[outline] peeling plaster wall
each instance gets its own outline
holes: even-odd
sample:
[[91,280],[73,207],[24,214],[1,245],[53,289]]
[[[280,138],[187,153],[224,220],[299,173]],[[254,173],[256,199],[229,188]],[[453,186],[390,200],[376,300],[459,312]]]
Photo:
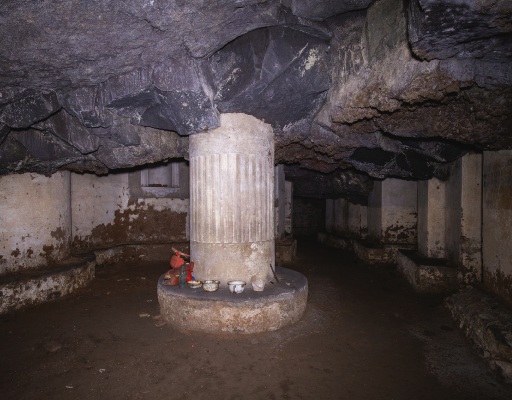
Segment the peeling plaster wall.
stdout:
[[482,157],[478,154],[468,154],[452,164],[449,178],[446,184],[445,196],[446,196],[445,223],[446,257],[450,263],[463,268],[463,282],[468,283],[477,283],[482,281],[482,208]]
[[189,199],[176,198],[140,198],[133,195],[130,186],[130,173],[117,173],[99,177],[91,174],[72,174],[71,183],[73,222],[72,232],[73,238],[73,246],[79,249],[107,247],[125,244],[153,244],[189,241],[188,225]]
[[439,180],[434,178],[427,181],[422,181],[418,182],[418,251],[422,256],[432,258],[443,258],[445,255],[445,182]]
[[485,152],[483,158],[483,250],[483,282],[485,287],[505,300],[508,304],[512,305],[512,195],[512,151]]
[[385,180],[375,182],[374,187],[369,197],[368,210],[368,235],[372,241],[388,244],[415,244],[417,241],[417,182],[389,178]]
[[70,253],[71,214],[70,205],[70,172],[58,172],[49,177],[31,173],[16,175],[0,176],[0,275],[12,272],[18,272],[44,267],[67,258]]

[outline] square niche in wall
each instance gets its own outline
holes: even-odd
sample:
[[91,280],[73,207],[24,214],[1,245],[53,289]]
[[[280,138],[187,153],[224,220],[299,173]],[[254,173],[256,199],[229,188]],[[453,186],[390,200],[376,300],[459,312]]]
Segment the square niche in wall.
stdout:
[[130,175],[130,189],[133,196],[140,198],[146,198],[150,197],[155,198],[163,197],[184,198],[189,198],[189,164],[185,161],[169,161],[171,162],[154,164],[140,169]]

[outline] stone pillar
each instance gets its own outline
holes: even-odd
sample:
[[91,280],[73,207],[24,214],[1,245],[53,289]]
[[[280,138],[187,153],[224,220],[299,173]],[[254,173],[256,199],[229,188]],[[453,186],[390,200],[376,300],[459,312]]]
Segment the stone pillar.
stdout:
[[219,279],[224,285],[228,280],[238,279],[261,286],[272,278],[270,264],[275,265],[274,234],[274,140],[272,127],[246,114],[222,114],[220,127],[211,131],[190,135],[190,219],[191,255],[196,265],[194,273],[197,279]]
[[284,166],[281,164],[275,167],[275,222],[276,220],[275,226],[276,230],[275,239],[282,239],[285,235],[285,214],[286,194],[285,181]]
[[293,183],[289,181],[285,181],[285,194],[286,198],[285,207],[285,236],[289,237],[293,236]]
[[0,202],[0,275],[11,272],[20,272],[50,265],[66,259],[70,254],[71,229],[70,190],[70,172],[58,172],[49,177],[32,173],[7,175],[0,177],[0,192],[2,198]]
[[481,282],[482,276],[481,230],[482,214],[482,189],[481,185],[482,177],[482,156],[478,154],[467,154],[453,164],[445,190],[446,206],[446,224],[445,228],[446,248],[446,257],[453,265],[460,266],[463,270],[463,282],[468,283],[476,283]]
[[367,215],[368,221],[368,238],[370,242],[379,243],[381,242],[382,211],[382,181],[375,181],[372,190],[369,194],[368,199]]
[[507,150],[491,152],[484,152],[483,161],[483,223],[482,236],[483,248],[483,283],[486,288],[499,296],[512,306],[512,245],[512,192],[512,150]]
[[367,217],[367,207],[365,206],[352,203],[348,202],[347,221],[347,228],[349,235],[355,238],[360,239],[365,239],[367,235],[368,226]]
[[334,200],[332,199],[326,199],[325,202],[325,222],[326,232],[329,233],[334,233],[334,218],[335,214],[334,205]]
[[389,178],[383,181],[379,181],[375,182],[374,187],[369,197],[368,212],[368,236],[372,241],[384,244],[405,244],[412,245],[416,243],[417,237],[417,182]]
[[335,199],[326,199],[326,232],[329,233],[343,234],[346,233],[347,227],[347,201],[342,198],[337,198]]
[[338,198],[334,200],[334,230],[336,233],[344,235],[347,231],[347,219],[348,203],[346,199],[342,198]]
[[434,178],[427,181],[422,181],[418,182],[418,251],[421,256],[432,258],[444,258],[445,254],[445,182]]

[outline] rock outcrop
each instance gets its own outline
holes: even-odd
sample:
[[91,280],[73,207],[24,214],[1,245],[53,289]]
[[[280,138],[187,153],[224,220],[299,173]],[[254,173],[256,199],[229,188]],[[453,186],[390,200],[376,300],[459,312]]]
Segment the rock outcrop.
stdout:
[[373,180],[390,176],[411,179],[444,178],[446,164],[471,150],[512,148],[512,4],[506,0],[352,0],[348,1],[238,0],[218,2],[163,0],[19,1],[7,0],[0,3],[0,174],[31,171],[50,174],[60,169],[101,173],[176,158],[188,158],[188,135],[218,127],[220,113],[244,112],[273,125],[276,136],[276,161],[285,164],[287,177],[295,182],[298,196],[332,196],[363,200]]

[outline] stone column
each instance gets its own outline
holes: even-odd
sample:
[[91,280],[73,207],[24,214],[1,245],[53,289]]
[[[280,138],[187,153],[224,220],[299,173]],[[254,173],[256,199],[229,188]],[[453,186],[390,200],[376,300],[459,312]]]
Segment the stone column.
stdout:
[[334,214],[335,216],[334,207],[334,200],[332,199],[326,199],[325,202],[325,222],[326,232],[329,233],[334,233]]
[[348,227],[347,223],[348,201],[343,198],[338,198],[334,200],[334,230],[337,234],[346,235]]
[[503,150],[502,151],[484,152],[483,159],[483,205],[482,240],[483,246],[482,250],[483,266],[483,284],[490,291],[496,294],[512,306],[512,245],[512,228],[512,150]]
[[433,177],[433,179],[418,182],[418,251],[421,256],[432,258],[443,258],[445,255],[445,182],[439,180]]
[[481,244],[482,236],[482,158],[481,154],[467,154],[453,163],[445,190],[446,207],[445,214],[446,221],[445,228],[445,249],[446,257],[453,265],[460,266],[463,270],[463,282],[468,283],[479,283],[482,279],[482,248]]
[[190,135],[190,218],[191,256],[196,265],[194,272],[197,279],[219,279],[223,285],[229,280],[238,279],[260,286],[272,279],[270,264],[275,265],[274,234],[274,136],[271,126],[251,116],[243,114],[222,114],[220,127],[211,131]]
[[293,234],[293,183],[289,181],[285,181],[285,192],[286,196],[285,209],[285,236],[291,237]]
[[275,222],[276,233],[275,238],[280,239],[284,238],[285,234],[285,213],[286,195],[285,180],[284,165],[280,164],[275,167]]
[[381,234],[382,220],[382,182],[376,181],[371,192],[370,192],[368,197],[367,218],[367,236],[370,242],[378,243],[382,242]]
[[412,245],[416,243],[417,237],[417,182],[389,178],[383,181],[378,181],[374,183],[374,188],[369,197],[368,210],[368,236],[373,241],[385,244],[403,244]]
[[347,226],[348,234],[358,239],[365,239],[367,235],[368,224],[367,221],[367,207],[365,206],[352,203],[348,202],[348,207]]

